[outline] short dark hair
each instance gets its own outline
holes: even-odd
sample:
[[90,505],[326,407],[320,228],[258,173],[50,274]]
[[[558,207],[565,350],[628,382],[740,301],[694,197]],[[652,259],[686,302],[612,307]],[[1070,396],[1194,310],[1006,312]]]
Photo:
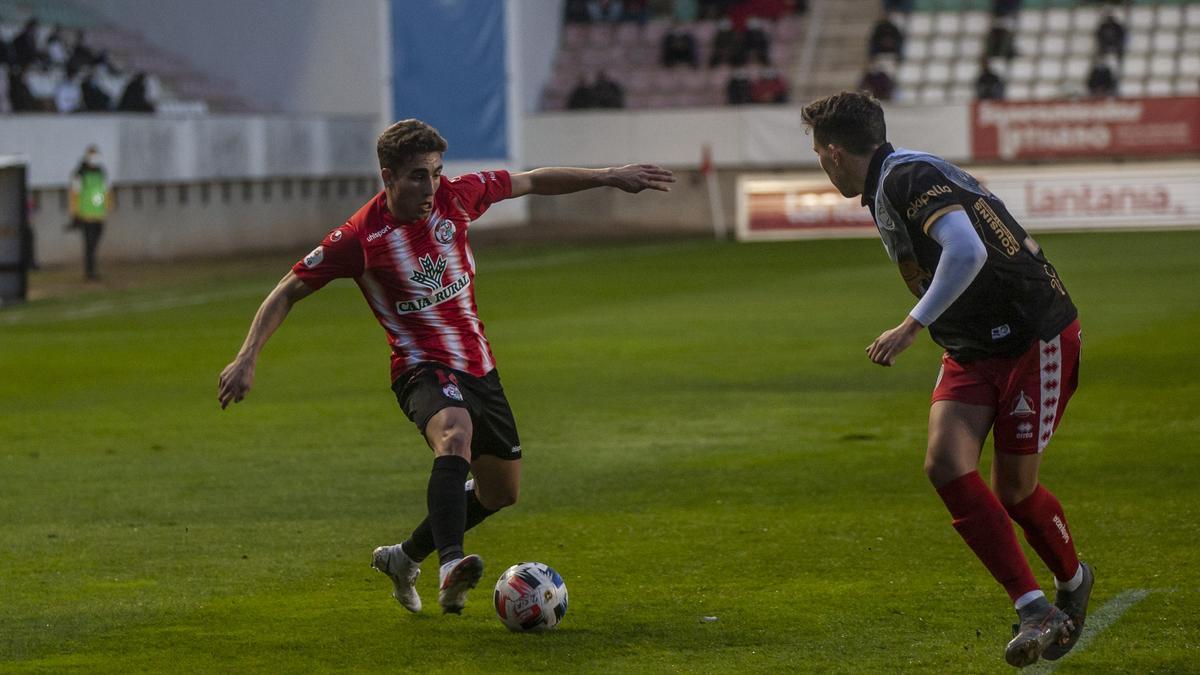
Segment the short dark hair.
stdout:
[[405,119],[392,124],[379,137],[377,143],[377,154],[381,168],[395,169],[414,155],[433,152],[446,152],[448,144],[435,128],[417,119]]
[[816,100],[805,106],[802,112],[803,122],[813,130],[815,140],[821,145],[832,144],[840,146],[854,154],[867,154],[886,141],[886,128],[882,106],[876,98],[867,92],[845,91]]

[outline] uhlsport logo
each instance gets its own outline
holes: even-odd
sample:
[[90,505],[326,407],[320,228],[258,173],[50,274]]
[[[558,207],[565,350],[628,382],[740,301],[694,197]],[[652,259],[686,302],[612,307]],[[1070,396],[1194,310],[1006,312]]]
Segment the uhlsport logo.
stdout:
[[440,244],[445,245],[452,243],[456,232],[455,224],[450,219],[443,219],[434,227],[434,234],[435,238]]

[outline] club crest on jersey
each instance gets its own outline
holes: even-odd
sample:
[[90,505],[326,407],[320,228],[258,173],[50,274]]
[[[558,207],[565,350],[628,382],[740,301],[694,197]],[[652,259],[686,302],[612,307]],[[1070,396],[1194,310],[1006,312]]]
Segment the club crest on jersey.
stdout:
[[323,246],[318,246],[303,259],[303,264],[308,268],[313,268],[320,264],[323,260]]
[[435,238],[440,244],[445,245],[452,243],[456,232],[455,224],[450,219],[443,219],[434,227],[434,234]]
[[433,261],[431,256],[427,254],[418,259],[422,270],[414,270],[410,277],[411,280],[421,284],[433,290],[438,290],[442,285],[442,280],[447,264],[445,258],[439,255],[436,262]]
[[1032,406],[1032,400],[1026,395],[1024,391],[1020,391],[1018,398],[1010,414],[1012,417],[1023,417],[1035,415],[1036,413]]
[[445,397],[451,399],[459,401],[463,401],[463,395],[457,386],[452,382],[448,382],[442,387],[442,391]]

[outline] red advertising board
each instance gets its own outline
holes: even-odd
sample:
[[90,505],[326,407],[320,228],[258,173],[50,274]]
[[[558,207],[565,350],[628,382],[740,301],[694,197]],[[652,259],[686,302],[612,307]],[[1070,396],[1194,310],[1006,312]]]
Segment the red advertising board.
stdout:
[[1087,101],[975,102],[972,112],[972,152],[974,161],[1085,157],[1171,156],[1200,154],[1200,97],[1169,97],[1165,98],[1091,100]]

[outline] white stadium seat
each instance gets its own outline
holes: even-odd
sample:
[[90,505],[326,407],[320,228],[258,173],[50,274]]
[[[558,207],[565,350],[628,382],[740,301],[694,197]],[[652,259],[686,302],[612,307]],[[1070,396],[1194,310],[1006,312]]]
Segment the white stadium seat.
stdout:
[[1139,31],[1137,32],[1131,32],[1128,36],[1126,48],[1126,53],[1133,54],[1144,54],[1150,51],[1151,47],[1150,32]]
[[990,29],[991,18],[989,13],[984,11],[968,11],[963,13],[963,25],[962,32],[968,35],[985,35]]
[[1140,97],[1146,95],[1144,80],[1138,79],[1129,79],[1123,80],[1119,83],[1118,91],[1120,96],[1125,97]]
[[1181,40],[1181,49],[1186,53],[1200,52],[1200,30],[1188,30],[1183,33]]
[[1058,81],[1064,77],[1064,60],[1055,58],[1044,58],[1038,60],[1036,68],[1036,79],[1041,80]]
[[949,61],[931,61],[926,65],[924,78],[926,83],[943,85],[951,79],[951,70]]
[[1144,76],[1147,68],[1147,62],[1145,58],[1141,56],[1132,56],[1126,56],[1121,66],[1121,79],[1136,79]]
[[1179,34],[1174,30],[1168,30],[1164,28],[1160,28],[1153,34],[1152,43],[1154,52],[1161,54],[1173,54],[1179,50],[1180,46],[1180,41]]
[[1200,28],[1200,3],[1190,3],[1185,10],[1184,23],[1189,28]]
[[1182,96],[1191,96],[1200,95],[1200,81],[1195,78],[1183,78],[1176,80],[1174,90],[1175,95]]
[[1008,77],[1012,82],[1027,82],[1033,78],[1034,70],[1034,59],[1031,57],[1020,56],[1013,59],[1010,66]]
[[1196,53],[1186,53],[1180,55],[1178,63],[1178,75],[1182,78],[1191,78],[1193,79],[1200,78],[1200,54]]
[[953,68],[953,82],[960,84],[965,83],[974,84],[979,75],[980,69],[979,61],[963,59],[954,63]]
[[946,102],[946,94],[944,86],[936,85],[926,85],[920,90],[919,101],[925,104],[940,104]]
[[962,22],[962,13],[958,11],[946,11],[936,13],[933,23],[933,31],[935,35],[946,37],[957,34],[960,30]]
[[1025,33],[1023,34],[1018,34],[1015,39],[1015,47],[1017,55],[1023,57],[1036,57],[1040,52],[1040,40],[1039,35],[1032,33]]
[[1068,32],[1071,28],[1071,19],[1070,10],[1061,8],[1051,8],[1046,11],[1043,26],[1049,32],[1056,32],[1063,33]]
[[1037,100],[1047,100],[1056,99],[1061,97],[1060,89],[1057,83],[1043,82],[1039,82],[1034,87],[1032,93],[1032,97]]
[[1075,7],[1073,11],[1072,29],[1077,34],[1085,34],[1090,37],[1094,37],[1095,30],[1100,21],[1100,12],[1098,8],[1086,6]]
[[911,61],[906,61],[900,65],[897,75],[897,81],[901,87],[910,87],[920,82],[921,78],[921,65]]
[[1153,27],[1155,23],[1155,8],[1153,7],[1139,5],[1131,8],[1128,17],[1127,26],[1133,30],[1147,30]]
[[1049,34],[1042,37],[1040,54],[1053,57],[1061,57],[1067,53],[1067,41],[1065,35],[1061,34]]
[[930,57],[937,59],[949,59],[957,57],[957,47],[952,38],[942,37],[944,38],[938,38],[931,42]]
[[960,58],[966,59],[977,60],[983,56],[984,52],[984,41],[982,37],[976,36],[965,36],[960,39],[958,47],[958,54]]
[[1070,36],[1068,53],[1076,55],[1090,55],[1094,53],[1096,49],[1096,42],[1094,32],[1077,32]]
[[1149,67],[1149,73],[1151,77],[1162,78],[1171,78],[1175,73],[1175,57],[1172,53],[1171,55],[1161,55],[1155,56],[1150,60]]
[[1090,71],[1091,65],[1090,58],[1079,56],[1068,58],[1065,64],[1064,69],[1065,77],[1069,79],[1083,81],[1087,76]]
[[928,36],[932,31],[932,19],[929,12],[913,12],[908,24],[905,29],[905,35],[910,38],[920,36]]
[[1160,78],[1157,78],[1147,81],[1146,92],[1148,96],[1167,96],[1171,95],[1173,88],[1171,80]]
[[1184,19],[1183,10],[1179,5],[1161,4],[1157,8],[1157,25],[1161,28],[1177,29]]
[[929,48],[930,43],[928,38],[910,38],[905,41],[904,50],[905,59],[920,61],[928,57],[930,49]]
[[1017,31],[1018,35],[1023,34],[1035,34],[1041,32],[1044,22],[1044,14],[1043,10],[1034,8],[1025,8],[1020,13],[1018,19]]
[[1031,95],[1030,85],[1026,82],[1010,82],[1007,87],[1007,98],[1011,100],[1028,100]]

